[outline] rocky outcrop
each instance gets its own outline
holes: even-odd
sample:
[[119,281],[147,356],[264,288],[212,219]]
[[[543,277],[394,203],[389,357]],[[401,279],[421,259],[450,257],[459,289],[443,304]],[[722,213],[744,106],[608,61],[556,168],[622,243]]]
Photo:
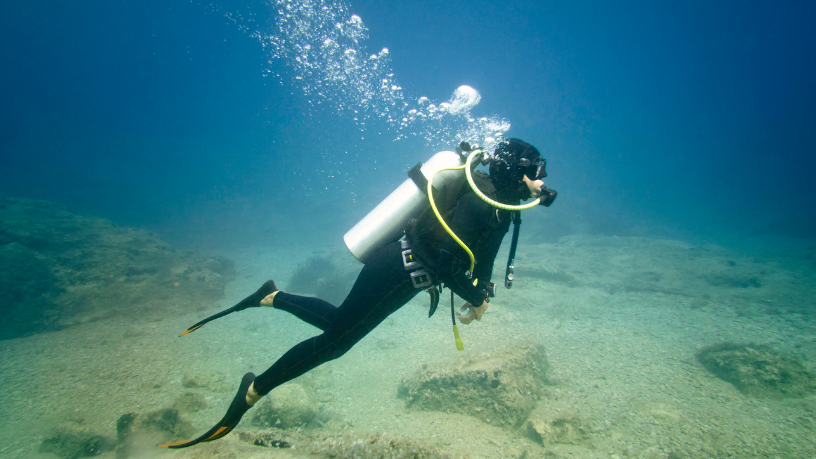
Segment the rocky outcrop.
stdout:
[[204,308],[223,296],[224,286],[235,275],[232,262],[223,258],[209,258],[190,252],[177,250],[147,231],[117,226],[107,220],[77,215],[54,203],[19,199],[0,198],[0,302],[5,318],[0,323],[0,339],[9,339],[57,329],[114,315],[136,315],[151,314],[164,316]]
[[731,383],[744,394],[755,397],[776,399],[789,398],[803,398],[816,394],[816,375],[796,356],[778,352],[766,345],[748,344],[738,344],[725,342],[708,346],[699,350],[696,356],[699,362],[708,370],[722,379]]
[[511,428],[522,426],[541,395],[542,385],[546,383],[547,361],[543,345],[529,343],[509,346],[477,356],[456,367],[424,370],[401,384],[397,395],[405,399],[407,408],[466,414],[478,418],[487,423]]
[[46,436],[40,444],[40,452],[53,454],[62,459],[76,459],[97,456],[108,451],[113,450],[116,444],[115,440],[92,430],[84,426],[67,423],[55,428]]
[[130,457],[139,457],[154,456],[156,444],[169,441],[192,437],[195,431],[191,423],[180,416],[178,411],[174,409],[162,409],[143,414],[129,413],[121,416],[116,424],[117,436],[116,455],[117,459],[124,459]]
[[292,428],[307,424],[317,416],[319,407],[317,401],[312,393],[299,384],[289,383],[276,388],[264,401],[260,403],[252,420],[253,425],[265,427],[276,427],[282,429]]

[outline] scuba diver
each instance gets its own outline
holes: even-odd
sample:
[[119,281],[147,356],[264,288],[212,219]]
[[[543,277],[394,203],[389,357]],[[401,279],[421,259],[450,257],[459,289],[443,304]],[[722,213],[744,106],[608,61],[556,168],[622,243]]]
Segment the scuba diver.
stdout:
[[[456,318],[464,325],[480,320],[487,311],[489,299],[495,295],[495,285],[490,282],[495,258],[512,220],[516,225],[504,284],[509,289],[513,280],[512,266],[520,221],[518,209],[552,204],[558,192],[544,186],[543,178],[547,177],[546,161],[535,147],[519,139],[509,138],[500,143],[491,158],[462,141],[456,153],[442,151],[429,160],[426,167],[439,158],[453,158],[455,167],[438,167],[429,171],[420,163],[409,172],[409,179],[345,236],[346,245],[364,265],[349,294],[339,307],[317,298],[299,296],[280,291],[272,280],[267,281],[257,291],[234,306],[191,326],[182,336],[196,330],[211,320],[252,307],[268,306],[285,311],[318,328],[323,332],[294,346],[261,375],[245,374],[226,414],[213,428],[196,439],[175,441],[158,446],[173,448],[182,448],[221,438],[230,432],[253,405],[275,388],[331,360],[339,358],[388,317],[425,289],[432,295],[429,316],[436,310],[441,284],[446,287],[466,301]],[[377,211],[393,212],[395,199],[417,203],[411,212],[383,217]],[[434,186],[434,176],[443,171],[448,174],[443,186]],[[458,349],[463,350],[451,302],[451,312]],[[475,169],[479,157],[482,164],[489,164],[489,174]],[[534,203],[519,206],[520,202],[534,198]],[[378,226],[371,223],[372,218],[378,219]]]

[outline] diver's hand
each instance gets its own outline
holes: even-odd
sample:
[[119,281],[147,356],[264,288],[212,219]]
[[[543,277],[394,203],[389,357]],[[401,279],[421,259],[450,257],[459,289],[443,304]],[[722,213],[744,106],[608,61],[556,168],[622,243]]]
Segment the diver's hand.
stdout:
[[468,314],[464,315],[456,314],[458,319],[463,325],[467,325],[474,320],[480,321],[487,309],[488,305],[487,301],[483,301],[483,303],[478,307],[474,307],[469,303],[465,303],[460,309],[461,313],[462,312],[469,310]]
[[527,175],[523,176],[523,181],[527,186],[530,191],[531,198],[536,198],[540,197],[541,193],[541,187],[544,186],[544,182],[541,180],[537,180],[533,181],[525,176]]

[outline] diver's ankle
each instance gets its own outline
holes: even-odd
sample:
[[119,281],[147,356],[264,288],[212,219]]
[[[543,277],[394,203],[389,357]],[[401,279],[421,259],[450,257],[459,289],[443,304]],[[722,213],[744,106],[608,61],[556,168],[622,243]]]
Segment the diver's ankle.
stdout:
[[279,290],[275,290],[277,291],[271,293],[261,300],[260,305],[272,307],[274,298],[279,292]]
[[254,387],[254,381],[248,389],[247,394],[245,398],[246,403],[250,406],[254,406],[254,404],[258,402],[263,396],[258,394]]

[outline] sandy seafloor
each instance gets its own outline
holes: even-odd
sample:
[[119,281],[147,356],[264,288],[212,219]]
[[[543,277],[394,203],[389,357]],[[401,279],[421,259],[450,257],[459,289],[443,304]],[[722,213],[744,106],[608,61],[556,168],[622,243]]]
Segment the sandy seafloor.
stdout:
[[[766,343],[799,356],[812,368],[816,359],[816,248],[746,254],[714,246],[690,245],[676,241],[639,238],[569,236],[554,244],[522,244],[517,261],[518,280],[512,290],[501,288],[483,321],[461,328],[467,351],[455,352],[445,294],[438,314],[427,320],[427,295],[423,294],[401,309],[341,359],[328,363],[309,376],[324,410],[334,412],[343,428],[360,435],[379,432],[436,446],[455,457],[486,458],[553,457],[675,457],[816,457],[816,398],[769,400],[750,398],[703,368],[693,356],[700,347],[722,341]],[[0,342],[0,458],[55,458],[38,450],[40,442],[55,426],[70,420],[115,438],[116,421],[122,414],[170,407],[179,395],[191,391],[180,384],[186,373],[219,382],[207,388],[191,389],[207,399],[208,408],[186,416],[201,433],[222,417],[244,372],[263,372],[284,350],[317,332],[284,312],[266,308],[252,309],[218,320],[181,339],[178,333],[207,315],[236,303],[270,277],[284,286],[298,263],[326,248],[258,247],[224,254],[236,262],[237,279],[228,285],[225,298],[213,303],[208,311],[173,317],[145,316],[139,321],[102,320],[56,332]],[[551,385],[531,416],[542,418],[577,415],[591,432],[587,442],[541,446],[525,437],[523,431],[506,430],[463,415],[407,410],[397,395],[398,382],[423,366],[459,360],[522,339],[540,342],[546,347]],[[251,455],[233,433],[222,440],[185,450],[145,449],[139,457],[308,457],[297,444],[295,450],[257,448]],[[495,280],[502,280],[506,247],[497,258]],[[343,254],[350,270],[359,267],[350,255]],[[244,421],[238,430],[254,428]],[[99,457],[114,458],[110,451]]]

